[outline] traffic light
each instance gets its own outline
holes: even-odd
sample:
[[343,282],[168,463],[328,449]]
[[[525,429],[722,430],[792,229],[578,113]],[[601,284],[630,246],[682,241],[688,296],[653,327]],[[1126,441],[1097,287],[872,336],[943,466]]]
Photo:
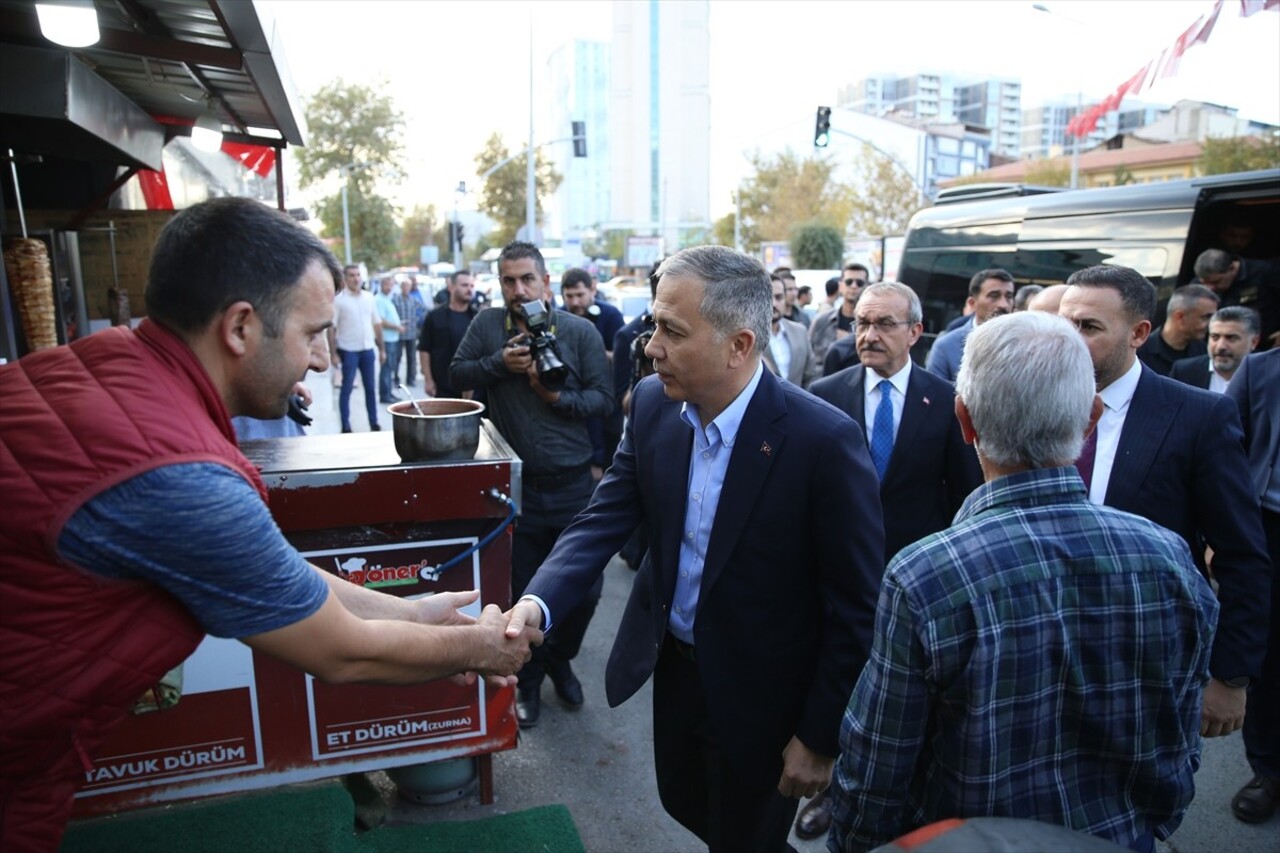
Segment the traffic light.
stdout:
[[464,238],[464,228],[463,224],[459,222],[460,223],[456,223],[456,238],[457,242],[456,245],[460,248],[462,247]]
[[571,125],[572,127],[573,147],[574,157],[587,157],[585,125],[585,121],[572,121]]
[[813,143],[815,147],[824,148],[828,145],[830,138],[830,120],[831,108],[824,106],[817,107],[817,109]]
[[450,248],[452,249],[458,245],[457,236],[457,223],[450,221],[447,223],[448,231],[448,239]]

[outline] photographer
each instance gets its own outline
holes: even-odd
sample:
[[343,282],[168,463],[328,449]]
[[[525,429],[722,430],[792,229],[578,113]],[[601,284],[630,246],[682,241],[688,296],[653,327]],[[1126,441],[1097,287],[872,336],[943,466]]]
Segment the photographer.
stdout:
[[[609,414],[614,408],[607,360],[601,338],[591,323],[568,313],[551,309],[546,300],[550,281],[543,257],[534,245],[514,241],[504,248],[497,264],[505,307],[482,310],[470,325],[450,365],[450,383],[458,390],[484,389],[488,396],[488,416],[523,461],[522,513],[515,530],[512,554],[512,590],[517,599],[565,526],[586,506],[595,485],[590,470],[592,448],[585,420]],[[535,725],[540,713],[540,688],[545,675],[550,674],[558,696],[572,710],[582,705],[582,688],[569,665],[579,648],[600,593],[599,582],[580,606],[560,621],[555,637],[536,649],[533,658],[520,673],[517,710],[521,728]]]

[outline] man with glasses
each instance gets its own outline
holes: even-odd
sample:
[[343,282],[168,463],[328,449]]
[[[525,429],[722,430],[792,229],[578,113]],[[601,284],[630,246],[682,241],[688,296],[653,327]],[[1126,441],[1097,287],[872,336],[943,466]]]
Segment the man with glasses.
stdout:
[[[883,282],[869,286],[861,294],[856,308],[855,331],[860,363],[814,382],[809,391],[850,415],[864,429],[879,478],[885,530],[885,565],[902,548],[928,535],[947,528],[967,496],[983,482],[975,451],[965,443],[954,410],[954,388],[950,383],[912,364],[908,354],[923,331],[921,302],[913,289],[900,283]],[[805,806],[797,817],[796,832],[800,838],[817,838],[826,832],[831,822],[831,801],[824,793]]]
[[844,268],[840,283],[841,302],[835,310],[823,313],[813,321],[809,334],[810,345],[817,363],[822,363],[828,350],[836,341],[845,338],[853,332],[854,310],[862,290],[868,283],[870,276],[866,267],[858,263],[848,263]]

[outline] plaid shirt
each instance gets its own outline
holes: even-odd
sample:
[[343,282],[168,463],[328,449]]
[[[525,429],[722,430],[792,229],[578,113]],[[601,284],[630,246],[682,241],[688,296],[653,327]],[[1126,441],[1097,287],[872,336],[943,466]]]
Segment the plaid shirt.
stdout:
[[880,594],[872,654],[851,696],[842,724],[841,751],[833,776],[834,820],[828,844],[832,851],[872,848],[934,821],[951,817],[1012,816],[1062,825],[1127,845],[1150,829],[1163,839],[1176,828],[1194,793],[1193,774],[1199,765],[1201,695],[1219,606],[1180,537],[1140,517],[1089,503],[1077,471],[1070,467],[1017,473],[985,484],[967,498],[952,527],[905,548],[889,565]]
[[400,317],[404,328],[401,338],[405,340],[412,340],[418,337],[422,322],[426,314],[426,308],[420,299],[411,294],[407,296],[397,289],[391,296],[392,303]]

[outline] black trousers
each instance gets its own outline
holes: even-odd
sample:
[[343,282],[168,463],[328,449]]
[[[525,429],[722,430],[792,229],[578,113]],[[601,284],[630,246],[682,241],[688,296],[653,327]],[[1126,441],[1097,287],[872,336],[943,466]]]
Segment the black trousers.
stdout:
[[666,812],[706,843],[712,853],[723,851],[783,851],[792,849],[787,840],[800,801],[782,796],[776,788],[776,780],[764,789],[749,784],[729,764],[726,757],[736,745],[721,742],[708,717],[701,681],[695,663],[682,656],[668,637],[662,649],[655,672],[653,698],[655,767],[660,798]]
[[1260,678],[1249,693],[1243,732],[1246,755],[1254,774],[1280,778],[1280,576],[1276,576],[1280,569],[1280,514],[1263,508],[1262,517],[1272,569],[1270,624],[1269,640]]
[[[523,490],[523,514],[516,524],[512,547],[512,601],[518,600],[564,530],[580,510],[586,506],[595,485],[588,468],[577,476],[550,489],[527,488]],[[518,673],[520,689],[537,689],[542,683],[549,669],[565,665],[576,657],[601,595],[603,579],[601,575],[578,606],[566,614],[551,614],[555,624],[542,645],[534,647],[531,659]]]

